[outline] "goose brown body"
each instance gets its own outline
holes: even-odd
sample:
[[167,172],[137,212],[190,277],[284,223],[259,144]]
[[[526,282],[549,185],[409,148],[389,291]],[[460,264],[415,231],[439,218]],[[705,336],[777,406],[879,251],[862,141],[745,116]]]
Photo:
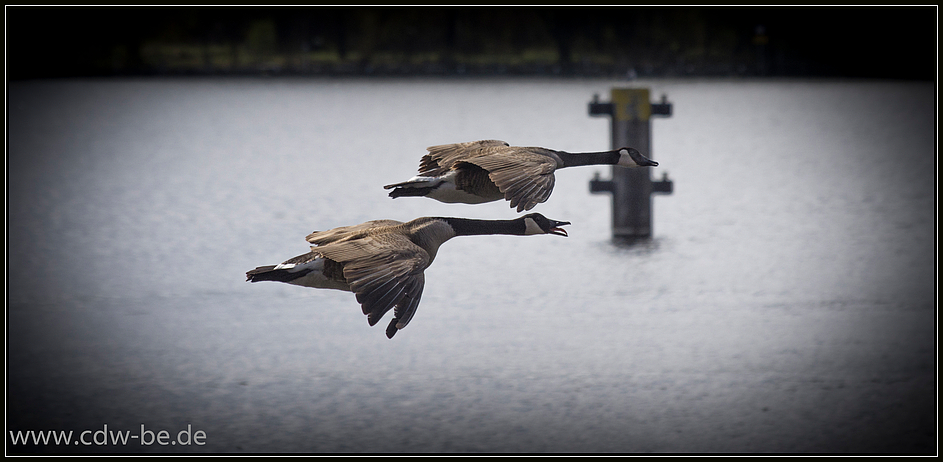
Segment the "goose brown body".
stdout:
[[424,288],[424,271],[434,260],[440,245],[455,236],[466,235],[504,234],[511,235],[554,234],[566,236],[566,232],[559,227],[570,223],[548,219],[540,214],[530,214],[514,220],[480,220],[457,218],[423,217],[405,223],[393,220],[377,220],[309,234],[306,239],[312,245],[309,252],[295,257],[277,265],[262,266],[247,272],[247,282],[274,281],[309,287],[336,289],[354,292],[371,326],[376,324],[388,310],[394,309],[394,317],[385,331],[389,338],[409,323],[416,311]]
[[609,151],[582,153],[572,153],[539,147],[517,147],[500,140],[483,140],[470,142],[431,146],[420,160],[419,175],[404,182],[386,185],[384,189],[392,189],[389,197],[420,196],[428,197],[447,203],[481,203],[505,199],[519,212],[529,210],[548,199],[552,192],[555,181],[554,173],[557,169],[582,165],[601,165],[608,164],[629,167],[658,166],[656,162],[642,156],[637,150],[627,147]]

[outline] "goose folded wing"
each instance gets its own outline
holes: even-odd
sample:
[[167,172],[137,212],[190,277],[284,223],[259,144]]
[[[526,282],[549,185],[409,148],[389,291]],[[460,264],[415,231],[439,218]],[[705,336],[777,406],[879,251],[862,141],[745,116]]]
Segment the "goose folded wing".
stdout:
[[428,153],[422,157],[420,162],[419,173],[425,176],[439,176],[449,171],[456,163],[468,158],[481,155],[495,149],[502,149],[508,147],[508,143],[498,140],[482,140],[477,141],[431,146],[427,148]]
[[519,155],[512,157],[498,154],[465,160],[489,171],[489,176],[510,203],[511,208],[517,208],[518,212],[531,209],[539,203],[545,202],[551,194],[555,183],[554,172],[557,166],[556,161],[549,157],[540,155]]
[[368,322],[372,327],[390,310],[395,308],[394,317],[387,330],[387,336],[392,337],[396,330],[405,327],[412,318],[419,303],[424,285],[423,271],[429,264],[429,255],[425,250],[411,242],[406,236],[395,234],[385,234],[330,244],[316,249],[321,254],[344,265],[344,276],[362,307],[364,314],[368,316]]
[[401,222],[394,220],[372,220],[356,225],[346,226],[335,228],[325,231],[314,231],[305,238],[310,243],[316,245],[323,245],[348,239],[360,237],[365,233],[371,229],[402,224]]

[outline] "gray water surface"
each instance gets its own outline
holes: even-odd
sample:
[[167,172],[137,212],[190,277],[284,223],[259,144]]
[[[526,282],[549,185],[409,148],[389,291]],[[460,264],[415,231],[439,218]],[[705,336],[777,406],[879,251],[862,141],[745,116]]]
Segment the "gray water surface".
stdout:
[[[526,80],[132,79],[14,82],[9,85],[7,450],[51,452],[223,452],[227,453],[664,452],[934,452],[936,448],[935,332],[936,169],[933,84],[826,81],[668,81]],[[612,86],[646,87],[674,103],[674,115],[653,121],[653,156],[674,182],[674,194],[654,198],[654,239],[635,246],[610,241],[610,198],[588,193],[589,179],[604,166],[559,170],[553,196],[534,210],[571,223],[569,236],[482,236],[457,238],[445,244],[428,270],[422,304],[409,326],[389,341],[380,326],[370,328],[351,293],[245,281],[245,271],[305,253],[307,233],[374,219],[443,216],[502,219],[518,215],[505,204],[452,205],[416,198],[389,199],[381,186],[411,177],[428,145],[489,138],[578,152],[608,149],[608,121],[587,116],[587,104],[596,92],[605,100]],[[183,430],[204,431],[204,444],[94,444],[94,431]],[[73,431],[70,445],[12,446],[10,431]],[[74,443],[84,430],[91,444]]]

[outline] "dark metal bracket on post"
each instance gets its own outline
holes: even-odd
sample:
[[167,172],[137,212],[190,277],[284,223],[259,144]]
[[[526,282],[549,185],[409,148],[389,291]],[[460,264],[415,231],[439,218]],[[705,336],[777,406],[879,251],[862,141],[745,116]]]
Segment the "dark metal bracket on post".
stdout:
[[[649,238],[652,234],[651,194],[671,194],[673,190],[673,183],[664,172],[661,180],[652,181],[648,168],[631,169],[612,166],[612,180],[600,180],[598,172],[590,182],[590,192],[595,193],[611,193],[613,197],[613,215],[612,229],[614,238],[626,239]],[[609,116],[611,120],[611,143],[612,149],[629,146],[636,148],[644,155],[653,159],[651,144],[651,117],[657,116],[668,117],[672,116],[672,106],[664,94],[659,103],[650,103],[649,89],[634,89],[612,88],[611,93],[611,102],[600,102],[598,93],[589,104],[589,116]]]

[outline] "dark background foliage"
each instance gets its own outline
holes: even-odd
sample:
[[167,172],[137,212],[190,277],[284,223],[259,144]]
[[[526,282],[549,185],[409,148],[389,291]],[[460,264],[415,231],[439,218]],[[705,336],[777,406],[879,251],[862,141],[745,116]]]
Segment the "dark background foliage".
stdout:
[[936,7],[746,7],[443,8],[392,8],[289,7],[273,8],[199,7],[6,7],[7,79],[126,75],[213,74],[380,75],[561,75],[614,77],[713,76],[790,76],[880,78],[935,80],[936,71]]

